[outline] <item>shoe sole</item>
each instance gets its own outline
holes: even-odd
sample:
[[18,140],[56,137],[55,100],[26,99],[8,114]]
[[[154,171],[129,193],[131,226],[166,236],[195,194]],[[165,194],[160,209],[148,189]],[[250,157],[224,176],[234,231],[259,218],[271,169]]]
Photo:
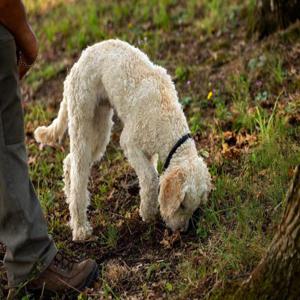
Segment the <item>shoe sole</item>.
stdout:
[[97,265],[95,263],[95,265],[93,269],[87,278],[85,282],[82,286],[78,287],[77,289],[80,291],[84,290],[86,288],[90,287],[94,281],[98,278],[99,273],[99,269]]

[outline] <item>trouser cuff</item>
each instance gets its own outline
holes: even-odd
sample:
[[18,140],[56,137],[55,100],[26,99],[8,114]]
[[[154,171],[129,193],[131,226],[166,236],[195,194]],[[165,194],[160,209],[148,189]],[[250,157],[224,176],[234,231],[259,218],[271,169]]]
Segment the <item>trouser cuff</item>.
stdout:
[[9,272],[8,270],[8,288],[15,288],[24,286],[32,280],[39,277],[39,275],[43,273],[49,266],[53,260],[56,255],[58,251],[53,241],[50,248],[43,260],[36,263],[31,272],[27,275],[20,277],[12,279],[10,279]]

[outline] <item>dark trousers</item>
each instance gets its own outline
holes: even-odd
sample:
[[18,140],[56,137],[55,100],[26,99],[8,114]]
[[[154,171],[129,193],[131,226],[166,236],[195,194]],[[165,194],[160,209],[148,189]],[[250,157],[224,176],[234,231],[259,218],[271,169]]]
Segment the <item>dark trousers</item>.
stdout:
[[0,241],[6,245],[6,252],[4,260],[4,265],[7,271],[9,286],[13,287],[29,279],[29,275],[36,270],[41,272],[48,266],[56,254],[57,251],[54,243],[47,233],[47,226],[38,200],[28,174],[27,155],[24,143],[23,113],[21,104],[19,86],[16,56],[16,45],[13,37],[4,27],[0,25]]

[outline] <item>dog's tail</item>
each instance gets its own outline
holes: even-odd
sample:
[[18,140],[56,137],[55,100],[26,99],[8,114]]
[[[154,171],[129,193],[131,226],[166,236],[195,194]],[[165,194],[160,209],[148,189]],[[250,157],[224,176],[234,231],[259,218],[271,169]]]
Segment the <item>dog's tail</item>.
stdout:
[[35,130],[34,135],[35,138],[38,143],[47,144],[53,144],[57,142],[61,142],[64,136],[64,134],[68,126],[68,114],[67,99],[65,96],[60,104],[60,107],[57,118],[51,123],[48,127],[44,126],[39,127]]

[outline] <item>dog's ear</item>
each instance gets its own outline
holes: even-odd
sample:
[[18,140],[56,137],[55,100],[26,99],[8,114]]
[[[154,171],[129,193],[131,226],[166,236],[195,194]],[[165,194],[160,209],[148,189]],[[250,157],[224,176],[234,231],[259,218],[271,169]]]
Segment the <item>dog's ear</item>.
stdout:
[[179,207],[181,203],[184,199],[185,194],[185,190],[184,186],[185,178],[183,171],[179,169],[176,169],[171,171],[162,178],[160,185],[159,201],[160,207],[160,211],[163,218],[167,218],[173,215]]

